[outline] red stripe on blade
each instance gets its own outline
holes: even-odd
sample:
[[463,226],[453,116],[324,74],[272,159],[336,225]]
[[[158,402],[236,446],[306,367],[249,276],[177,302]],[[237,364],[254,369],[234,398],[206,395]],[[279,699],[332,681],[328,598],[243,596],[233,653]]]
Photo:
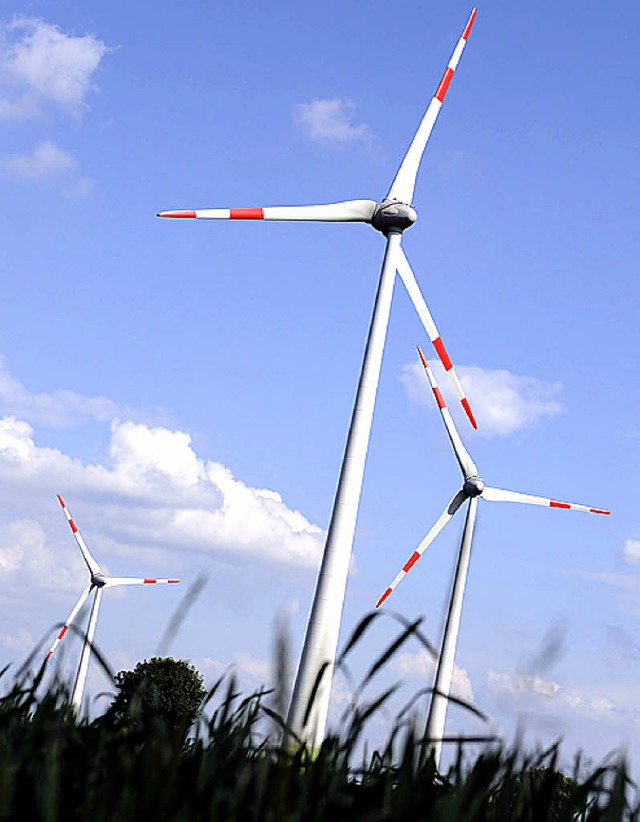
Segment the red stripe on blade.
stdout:
[[168,582],[170,584],[174,583],[178,583],[181,581],[178,579],[169,579]]
[[48,661],[51,656],[53,652],[53,651],[50,650],[47,654],[46,659],[45,657],[45,662]]
[[475,7],[472,11],[470,18],[464,31],[462,35],[462,39],[467,40],[474,22],[475,20],[477,10]]
[[157,214],[158,217],[175,218],[196,218],[196,214],[195,210],[181,210],[179,211],[169,211],[161,212]]
[[592,513],[597,514],[610,515],[611,512],[608,510],[592,508],[588,510]]
[[448,89],[450,83],[453,76],[454,72],[450,67],[447,67],[445,71],[438,87],[435,93],[434,97],[441,102],[443,102]]
[[77,533],[78,530],[73,520],[74,519],[69,519],[69,523],[73,533]]
[[440,337],[432,342],[444,367],[447,371],[451,370],[453,366],[442,341]]
[[230,209],[230,219],[264,219],[264,212],[262,208],[242,208],[238,209]]
[[388,588],[380,598],[376,604],[376,608],[378,608],[386,599],[392,592],[392,588]]
[[416,550],[412,555],[403,567],[403,571],[408,572],[413,567],[420,557],[420,555]]
[[477,423],[468,401],[466,398],[461,399],[461,403],[474,429],[478,429]]
[[433,392],[435,397],[439,408],[442,409],[446,408],[446,404],[438,387],[434,387]]
[[550,500],[550,507],[564,509],[571,509],[571,505],[567,503],[557,501],[553,500]]
[[68,626],[65,625],[60,632],[58,636],[58,639],[61,640],[64,636],[68,629]]
[[424,368],[427,369],[428,367],[428,363],[420,346],[416,346],[422,363]]
[[158,581],[155,579],[144,579],[144,584],[154,584]]
[[64,508],[65,508],[65,504],[61,496],[58,493],[57,497],[61,506]]

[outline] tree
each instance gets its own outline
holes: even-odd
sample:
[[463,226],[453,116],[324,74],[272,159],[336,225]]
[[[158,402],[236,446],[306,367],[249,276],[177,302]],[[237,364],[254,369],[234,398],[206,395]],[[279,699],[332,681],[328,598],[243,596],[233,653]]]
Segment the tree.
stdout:
[[194,722],[198,715],[206,692],[201,674],[189,662],[168,657],[162,658],[155,657],[138,663],[132,671],[120,671],[115,678],[115,684],[118,691],[107,713],[107,718],[116,724],[140,724],[145,727],[150,723],[161,721],[176,731],[184,731]]

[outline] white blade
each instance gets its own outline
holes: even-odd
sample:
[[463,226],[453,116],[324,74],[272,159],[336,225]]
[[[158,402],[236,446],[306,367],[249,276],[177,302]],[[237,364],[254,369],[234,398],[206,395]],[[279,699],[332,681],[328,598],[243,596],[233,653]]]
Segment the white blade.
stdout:
[[79,713],[82,704],[82,700],[87,673],[90,655],[92,648],[102,594],[102,588],[96,587],[94,601],[91,610],[86,634],[72,695],[72,705],[76,713]]
[[395,588],[411,569],[419,559],[427,548],[435,539],[441,531],[454,515],[467,497],[462,490],[456,494],[440,517],[407,561],[400,572],[385,591],[376,604],[376,608],[380,607],[384,601],[388,598]]
[[474,429],[478,426],[461,383],[456,373],[416,279],[402,248],[400,248],[398,259],[398,272],[404,284],[425,329],[443,365],[453,384],[462,406]]
[[456,456],[461,469],[466,479],[478,475],[478,469],[467,451],[461,439],[435,379],[433,372],[423,354],[422,349],[418,346],[418,352],[431,387]]
[[180,583],[179,579],[140,578],[120,577],[103,577],[105,581],[105,587],[112,587],[126,585],[140,585],[163,584],[171,584]]
[[413,197],[416,179],[420,162],[432,130],[444,100],[446,93],[467,41],[476,15],[476,9],[474,8],[446,69],[409,148],[395,177],[386,199],[397,200],[411,205]]
[[101,569],[97,561],[93,558],[76,526],[69,510],[61,497],[58,493],[57,497],[68,521],[77,544],[88,567],[91,575],[101,574]]
[[574,503],[563,502],[552,499],[500,489],[489,487],[485,487],[481,496],[485,499],[492,501],[515,502],[569,510],[578,510],[596,514],[610,515],[611,511],[607,510]]
[[222,209],[209,209],[158,212],[157,217],[246,220],[314,221],[331,222],[370,222],[378,205],[373,200],[354,200],[325,205]]
[[82,593],[77,602],[49,650],[44,662],[48,661],[66,633],[69,627],[74,621],[92,589],[93,585],[89,584]]

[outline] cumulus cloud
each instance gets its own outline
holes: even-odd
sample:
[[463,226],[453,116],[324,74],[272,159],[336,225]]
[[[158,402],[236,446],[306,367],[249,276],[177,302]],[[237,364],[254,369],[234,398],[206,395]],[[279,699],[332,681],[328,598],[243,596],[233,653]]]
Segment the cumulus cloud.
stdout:
[[59,27],[34,17],[21,16],[0,27],[0,119],[22,119],[35,116],[50,108],[55,108],[75,116],[85,107],[88,94],[97,88],[94,78],[95,72],[109,48],[93,34],[77,36],[63,32]]
[[[391,668],[404,678],[417,678],[430,685],[435,675],[435,660],[424,648],[413,654],[408,652],[400,654],[392,661]],[[474,698],[473,688],[470,679],[466,670],[454,665],[451,687],[451,694],[468,702],[473,702]]]
[[567,689],[558,682],[527,674],[518,674],[500,673],[489,669],[486,676],[487,683],[496,700],[504,710],[511,712],[543,715],[549,711],[565,713],[569,711],[597,718],[609,714],[615,709],[615,705],[607,698],[599,694],[590,694],[587,690]]
[[[103,519],[96,523],[96,512],[92,511],[91,521],[112,541],[129,546],[157,546],[180,551],[187,548],[213,554],[250,555],[273,561],[315,568],[319,560],[322,543],[322,530],[308,521],[300,512],[288,508],[278,492],[248,486],[234,476],[230,469],[219,463],[197,457],[187,432],[126,422],[112,422],[108,456],[103,462],[90,463],[68,456],[59,450],[36,445],[33,428],[26,421],[4,416],[0,421],[0,478],[4,499],[13,506],[21,505],[36,492],[50,494],[59,489],[75,501],[99,499]],[[5,562],[16,562],[15,556],[8,553]]]
[[309,102],[298,103],[294,110],[294,119],[297,124],[302,127],[311,140],[326,146],[339,148],[355,144],[370,143],[373,139],[373,132],[367,124],[354,122],[356,105],[349,98],[315,98]]
[[[496,370],[464,365],[455,367],[471,403],[479,426],[479,433],[484,436],[508,436],[521,430],[535,425],[545,418],[552,418],[564,412],[564,407],[559,399],[563,387],[560,382],[548,383],[534,377],[517,375],[507,370]],[[412,401],[424,404],[433,411],[437,408],[420,363],[411,363],[403,367],[400,379],[408,396]],[[449,406],[455,415],[458,406],[457,397],[452,391],[449,379],[440,365],[436,362],[433,366],[440,387],[445,395]]]
[[54,143],[45,140],[40,143],[32,153],[26,154],[15,154],[6,156],[2,162],[3,168],[14,176],[38,180],[54,177],[75,170],[76,162],[73,156],[59,148]]
[[29,391],[24,384],[12,375],[7,367],[5,358],[0,354],[0,410],[7,414],[55,428],[66,428],[92,421],[110,422],[114,418],[120,416],[139,416],[133,409],[121,408],[107,398],[100,396],[85,396],[66,389],[58,389],[51,392],[34,393]]

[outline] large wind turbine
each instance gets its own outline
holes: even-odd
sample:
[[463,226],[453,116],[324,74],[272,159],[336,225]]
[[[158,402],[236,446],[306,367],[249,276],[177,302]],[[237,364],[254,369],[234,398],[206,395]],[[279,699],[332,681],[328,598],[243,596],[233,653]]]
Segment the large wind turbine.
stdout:
[[[288,726],[312,748],[318,747],[324,736],[335,657],[366,457],[396,272],[400,275],[433,344],[454,385],[459,398],[472,425],[477,427],[469,404],[401,246],[402,233],[416,221],[417,214],[412,204],[418,168],[428,140],[470,33],[476,14],[474,8],[417,131],[386,196],[379,202],[371,200],[354,200],[324,205],[251,208],[209,209],[160,212],[159,217],[235,220],[278,220],[368,223],[388,238],[348,435],[322,561],[308,623],[288,716]],[[324,663],[328,664],[305,722],[305,713],[319,673]]]
[[424,552],[464,503],[468,501],[468,506],[441,649],[433,689],[425,734],[434,753],[437,768],[439,763],[452,675],[464,593],[477,509],[478,497],[491,501],[516,502],[570,510],[577,510],[606,515],[611,514],[608,510],[485,486],[476,466],[463,443],[437,384],[433,372],[419,346],[419,354],[439,409],[463,477],[463,486],[453,497],[438,520],[406,562],[402,569],[377,602],[376,608],[383,603],[420,558]]
[[96,627],[103,588],[127,585],[143,585],[180,583],[178,579],[137,578],[127,577],[112,577],[104,575],[100,566],[90,552],[61,496],[57,495],[59,501],[69,523],[70,527],[90,574],[90,582],[82,593],[47,654],[45,662],[49,660],[92,591],[95,592],[78,669],[72,695],[72,703],[77,713],[81,707],[90,654]]

